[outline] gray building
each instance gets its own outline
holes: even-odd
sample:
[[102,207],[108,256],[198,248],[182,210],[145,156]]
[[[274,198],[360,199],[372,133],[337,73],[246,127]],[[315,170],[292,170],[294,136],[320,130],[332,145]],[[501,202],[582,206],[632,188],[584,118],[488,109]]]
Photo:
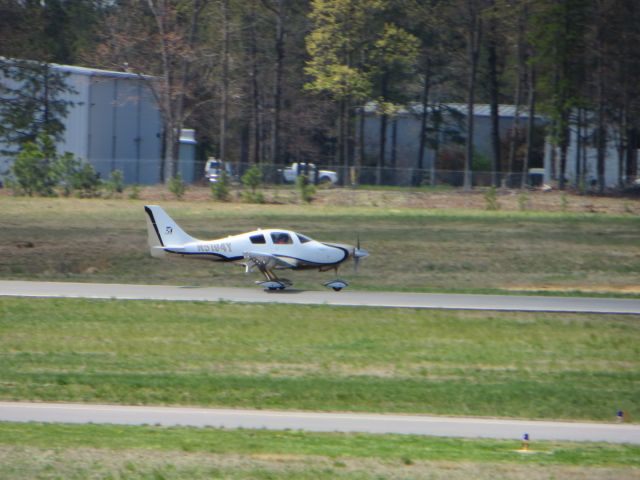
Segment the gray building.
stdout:
[[101,70],[70,66],[56,66],[54,67],[68,73],[67,82],[78,92],[68,98],[75,103],[65,121],[66,127],[64,139],[59,146],[60,151],[68,151],[83,159],[88,160],[105,179],[116,169],[123,171],[126,183],[151,184],[158,183],[160,179],[160,168],[162,149],[162,120],[152,93],[144,80],[135,74]]
[[182,129],[179,140],[180,144],[179,153],[178,170],[183,180],[188,183],[192,183],[197,181],[203,177],[203,171],[196,171],[196,150],[197,142],[195,138],[195,130],[191,129]]
[[[422,106],[415,104],[407,108],[399,110],[393,117],[389,116],[386,130],[385,167],[396,166],[393,183],[404,184],[410,183],[419,164],[418,154],[419,150]],[[441,156],[437,169],[451,171],[452,175],[462,168],[455,161],[447,162],[442,156],[463,158],[464,154],[464,141],[466,134],[466,124],[467,104],[442,104],[437,109],[429,106],[429,128],[432,129],[428,135],[431,141],[437,136]],[[380,151],[381,125],[381,116],[377,113],[375,104],[368,104],[365,109],[364,136],[364,164],[370,166],[376,165]],[[479,159],[484,158],[486,163],[492,156],[490,105],[480,105],[474,106],[474,149]],[[499,127],[501,142],[507,142],[514,123],[515,107],[511,105],[499,105],[500,122]],[[426,173],[436,168],[434,164],[436,153],[432,146],[427,145],[422,158],[422,167]],[[528,116],[525,108],[520,109],[519,116],[521,129],[525,129]],[[433,126],[434,113],[442,116],[442,121],[434,131]],[[545,124],[544,118],[536,115],[536,125]],[[489,170],[488,166],[482,170]]]
[[[580,186],[583,182],[585,187],[590,188],[596,185],[598,177],[597,164],[597,134],[595,126],[595,119],[588,118],[591,120],[590,126],[582,126],[579,130],[576,125],[572,125],[569,132],[569,142],[567,150],[566,164],[564,176],[568,184]],[[638,177],[637,159],[640,155],[640,150],[635,151],[634,155],[630,158],[628,148],[619,130],[611,125],[607,128],[604,157],[604,188],[615,188],[632,184]],[[545,146],[544,168],[547,178],[559,179],[561,175],[560,149],[548,143]],[[577,114],[573,114],[572,118],[577,118]],[[631,165],[626,164],[631,161]]]
[[[125,182],[129,184],[157,184],[160,180],[160,171],[162,162],[163,132],[162,118],[153,94],[145,79],[136,74],[62,65],[50,65],[54,69],[67,74],[66,81],[75,91],[65,95],[64,99],[74,103],[64,121],[65,129],[63,140],[57,145],[60,152],[71,152],[77,157],[90,162],[103,179],[108,179],[113,170],[123,171]],[[194,170],[195,152],[194,130],[183,130],[180,140],[181,144],[179,169],[184,179],[190,183],[198,178]],[[9,171],[12,161],[11,157],[0,158],[0,174]]]

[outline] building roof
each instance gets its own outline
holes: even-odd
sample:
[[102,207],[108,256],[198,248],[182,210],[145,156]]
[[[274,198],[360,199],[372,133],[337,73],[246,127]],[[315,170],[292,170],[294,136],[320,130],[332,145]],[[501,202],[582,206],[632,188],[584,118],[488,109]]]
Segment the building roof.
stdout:
[[[441,109],[446,109],[455,110],[466,117],[468,109],[466,103],[439,103]],[[503,118],[508,117],[515,117],[516,109],[516,105],[510,105],[502,104],[498,106],[499,116]],[[414,103],[399,109],[397,114],[406,114],[411,113],[419,116],[422,112],[422,105],[419,103]],[[489,117],[491,113],[491,106],[488,104],[475,104],[474,109],[474,116],[479,117]],[[377,104],[374,102],[368,102],[365,107],[366,113],[374,113],[377,109]],[[525,105],[521,105],[518,116],[521,118],[528,118],[528,111]],[[430,111],[434,110],[434,105],[428,105]],[[545,119],[540,115],[534,115],[538,119]]]
[[130,72],[123,72],[93,68],[69,65],[51,64],[54,69],[64,72],[88,76],[99,76],[104,77],[138,79],[142,77],[148,78],[148,76]]
[[[51,63],[50,66],[54,69],[63,72],[88,76],[93,76],[112,77],[123,78],[138,79],[142,77],[147,78],[151,78],[151,76],[134,73],[132,72],[108,70],[70,65],[64,65]],[[43,63],[32,60],[18,59],[9,58],[0,56],[0,61],[8,63],[18,62],[37,63]]]

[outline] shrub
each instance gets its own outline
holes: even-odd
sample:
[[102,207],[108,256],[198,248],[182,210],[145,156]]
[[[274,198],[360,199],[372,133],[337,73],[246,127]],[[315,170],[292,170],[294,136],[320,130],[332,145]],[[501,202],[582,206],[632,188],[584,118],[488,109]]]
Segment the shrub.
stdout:
[[518,194],[518,199],[517,197],[519,209],[520,211],[524,211],[528,210],[530,202],[530,200],[528,194],[524,191],[523,191]]
[[62,189],[62,192],[65,197],[69,197],[75,188],[76,179],[75,178],[81,168],[81,161],[73,156],[73,154],[66,152],[65,154],[58,158],[55,164],[55,168],[59,181],[59,185]]
[[109,180],[105,182],[105,188],[110,196],[114,195],[116,193],[122,193],[124,190],[124,173],[120,170],[116,169],[111,172]]
[[495,187],[491,186],[485,193],[484,196],[485,202],[485,206],[486,210],[495,211],[500,210],[500,205],[497,199],[497,192]]
[[131,189],[129,193],[129,199],[136,200],[140,198],[140,194],[141,188],[139,185],[135,184],[131,186]]
[[263,194],[262,193],[262,192],[257,191],[259,192],[244,191],[242,194],[242,198],[244,202],[251,203],[261,204],[265,203],[265,199]]
[[72,182],[73,188],[78,191],[78,196],[85,198],[89,198],[98,196],[98,192],[101,182],[99,173],[97,173],[92,165],[87,162],[83,162],[76,173],[73,175]]
[[262,173],[260,169],[257,165],[254,165],[246,171],[243,175],[241,179],[243,186],[247,188],[251,189],[252,194],[255,194],[257,189],[261,185],[262,179]]
[[15,189],[17,193],[23,193],[29,196],[33,196],[35,194],[47,196],[54,195],[54,188],[58,181],[59,177],[58,173],[55,167],[57,156],[52,138],[46,135],[40,135],[35,142],[27,142],[20,151],[13,165],[12,170],[15,180]]
[[216,182],[211,183],[211,194],[214,199],[220,201],[229,201],[229,177],[226,172],[227,171],[222,170]]
[[23,193],[30,196],[36,194],[46,196],[55,196],[55,187],[60,186],[64,196],[69,196],[73,192],[79,190],[82,197],[96,196],[100,181],[99,175],[91,164],[75,157],[69,151],[60,156],[56,151],[53,139],[47,135],[40,135],[35,142],[26,143],[18,155],[12,169],[15,179],[13,185],[15,193]]
[[311,203],[316,192],[315,185],[311,184],[307,176],[301,173],[296,179],[296,185],[299,191],[301,199],[303,203]]
[[262,173],[260,169],[257,165],[254,165],[244,173],[241,179],[243,186],[250,189],[250,191],[243,191],[243,200],[250,203],[264,203],[264,197],[262,193],[257,190],[262,181]]
[[180,173],[178,172],[175,176],[170,179],[168,183],[168,188],[171,193],[175,195],[177,199],[182,199],[186,190],[186,185],[183,181]]

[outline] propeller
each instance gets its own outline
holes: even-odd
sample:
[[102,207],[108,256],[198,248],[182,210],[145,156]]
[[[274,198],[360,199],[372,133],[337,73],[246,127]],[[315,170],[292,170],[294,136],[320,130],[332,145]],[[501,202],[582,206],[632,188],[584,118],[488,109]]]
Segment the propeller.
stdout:
[[360,259],[369,256],[369,254],[367,250],[361,248],[360,241],[360,237],[358,233],[357,238],[357,242],[356,247],[353,252],[354,264],[354,271],[357,272],[358,270],[359,263]]

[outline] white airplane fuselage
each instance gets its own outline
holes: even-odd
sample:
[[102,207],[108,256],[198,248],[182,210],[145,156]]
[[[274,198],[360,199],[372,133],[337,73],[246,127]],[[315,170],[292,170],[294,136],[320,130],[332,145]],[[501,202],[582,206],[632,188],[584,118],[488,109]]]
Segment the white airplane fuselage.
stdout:
[[[200,240],[179,245],[166,244],[162,250],[167,253],[213,261],[234,262],[244,262],[246,252],[273,255],[290,265],[287,267],[283,265],[276,265],[277,269],[291,268],[296,269],[330,267],[338,265],[349,258],[349,246],[343,245],[326,244],[313,240],[301,243],[297,233],[282,229],[264,229],[207,241]],[[284,234],[288,236],[291,243],[285,244],[274,243],[273,235],[279,236]],[[255,239],[264,240],[264,243],[255,243]]]

